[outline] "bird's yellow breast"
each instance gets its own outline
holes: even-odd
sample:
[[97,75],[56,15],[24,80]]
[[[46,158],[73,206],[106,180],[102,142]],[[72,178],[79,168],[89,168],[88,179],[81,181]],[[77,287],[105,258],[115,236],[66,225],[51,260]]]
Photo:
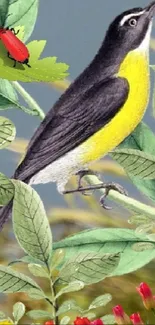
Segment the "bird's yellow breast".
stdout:
[[88,163],[95,160],[100,158],[112,150],[122,142],[135,128],[139,123],[143,116],[147,106],[149,98],[150,86],[149,65],[147,53],[146,53],[137,50],[130,52],[122,63],[117,76],[124,77],[128,80],[130,88],[128,98],[124,105],[117,115],[104,127],[97,132],[86,141],[82,144],[81,148],[83,153],[81,158],[83,163]]

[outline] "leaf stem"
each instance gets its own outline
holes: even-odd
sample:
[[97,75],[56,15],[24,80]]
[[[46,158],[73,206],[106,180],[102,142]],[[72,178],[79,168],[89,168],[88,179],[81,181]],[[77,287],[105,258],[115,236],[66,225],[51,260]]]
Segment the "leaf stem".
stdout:
[[32,110],[32,111],[37,112],[37,114],[40,118],[42,120],[44,119],[45,115],[43,111],[38,104],[24,88],[16,81],[12,81],[12,83],[14,87],[27,103]]
[[51,288],[52,296],[54,300],[54,306],[53,304],[54,308],[54,320],[56,325],[59,325],[59,318],[56,314],[58,310],[58,306],[56,296],[55,286],[54,285],[52,279],[51,280]]
[[53,309],[54,307],[54,305],[52,301],[47,297],[45,298],[47,302],[51,305],[52,305]]
[[[121,194],[116,191],[112,190],[110,190],[108,197],[110,199],[115,201],[119,203],[123,206],[130,210],[137,213],[149,216],[154,219],[155,219],[155,208],[148,205],[142,203],[132,198]],[[90,184],[97,185],[101,183],[97,176],[93,175],[94,176],[85,176],[85,177],[89,183]],[[105,194],[105,190],[103,189],[99,189],[99,190],[103,196]]]

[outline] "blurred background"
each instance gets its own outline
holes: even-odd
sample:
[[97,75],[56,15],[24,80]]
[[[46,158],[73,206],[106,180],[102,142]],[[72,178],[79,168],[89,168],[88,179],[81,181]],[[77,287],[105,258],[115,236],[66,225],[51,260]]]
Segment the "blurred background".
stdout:
[[[39,12],[38,17],[34,31],[29,40],[47,40],[47,45],[42,56],[57,56],[59,61],[65,62],[70,65],[69,76],[70,81],[75,79],[79,74],[85,68],[96,53],[105,35],[108,25],[117,14],[133,7],[142,7],[148,4],[148,0],[127,0],[123,2],[122,0],[113,1],[93,0],[76,1],[66,0],[40,0]],[[113,205],[113,211],[107,212],[100,208],[97,196],[87,197],[77,195],[65,197],[58,195],[55,184],[37,185],[35,188],[40,195],[45,205],[53,232],[54,240],[58,240],[66,236],[84,229],[94,227],[132,227],[128,222],[129,212],[119,206]],[[109,304],[106,310],[99,310],[99,316],[103,316],[105,312],[110,313],[113,305],[121,303],[126,310],[130,314],[135,311],[141,311],[142,306],[139,298],[136,292],[135,287],[142,281],[148,282],[155,292],[155,286],[152,282],[154,271],[154,264],[153,262],[138,272],[118,278],[109,279],[100,284],[87,288],[84,293],[78,293],[77,297],[86,308],[88,299],[90,301],[98,295],[108,292],[113,295],[113,300],[111,305]],[[24,150],[29,140],[38,126],[40,122],[36,117],[32,117],[16,110],[10,110],[6,111],[1,111],[1,114],[11,119],[17,127],[17,140],[10,149],[0,151],[0,171],[10,177],[13,173],[21,154]],[[22,84],[25,88],[38,103],[44,112],[48,112],[65,88],[65,84],[57,87],[50,84],[37,83],[35,84]],[[122,169],[108,158],[94,165],[94,169],[98,170],[104,177],[105,179],[118,181],[127,188],[131,196],[147,203],[147,199],[138,192],[127,179]],[[9,261],[24,255],[17,244],[12,232],[12,225],[10,221],[5,227],[0,237],[0,244],[2,248],[0,254],[0,262],[5,264]],[[17,295],[0,296],[0,309],[5,310],[9,313],[14,302],[21,300],[25,302],[28,308],[32,308],[32,302],[28,301],[25,296]],[[150,104],[144,119],[154,131],[154,125],[155,121],[152,117],[152,93],[151,95]],[[154,44],[152,41],[152,46],[150,58],[151,64],[155,64],[155,53],[153,49]],[[42,302],[34,302],[34,308],[40,309]],[[151,70],[152,88],[154,80],[154,72]],[[70,186],[75,185],[75,179],[73,179]],[[155,38],[155,26],[152,35]],[[26,272],[26,268],[19,267]]]

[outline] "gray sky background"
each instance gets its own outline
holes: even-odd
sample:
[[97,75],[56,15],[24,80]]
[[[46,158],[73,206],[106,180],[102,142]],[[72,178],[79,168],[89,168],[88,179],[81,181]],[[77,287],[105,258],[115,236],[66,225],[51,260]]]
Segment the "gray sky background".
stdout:
[[[70,78],[72,80],[81,72],[94,56],[100,45],[104,37],[107,28],[109,24],[116,15],[125,10],[134,7],[144,6],[148,4],[147,0],[128,0],[124,1],[120,0],[60,0],[40,0],[39,13],[35,28],[30,40],[38,40],[47,39],[47,45],[44,51],[44,56],[57,56],[59,61],[65,62],[70,65]],[[36,100],[45,112],[49,110],[60,95],[59,93],[48,86],[48,85],[34,83],[30,84],[22,84],[25,88]],[[17,128],[17,136],[29,139],[40,122],[38,119],[29,116],[16,110],[2,111],[2,115],[6,116],[13,120]],[[55,185],[50,184],[48,185],[40,185],[36,187],[44,202],[48,205],[63,204],[63,198],[57,193]],[[8,176],[12,175],[16,165],[15,159],[16,155],[6,150],[0,151],[0,170]],[[145,121],[154,129],[155,121],[151,117],[151,106],[145,116]],[[155,53],[151,52],[151,64],[155,64]],[[152,33],[155,37],[155,26]]]

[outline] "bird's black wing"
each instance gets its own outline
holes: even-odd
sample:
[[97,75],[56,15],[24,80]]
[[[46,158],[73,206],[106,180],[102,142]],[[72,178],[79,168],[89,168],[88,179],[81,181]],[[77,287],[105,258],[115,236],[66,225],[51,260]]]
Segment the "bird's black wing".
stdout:
[[123,78],[112,78],[106,81],[95,84],[83,94],[78,96],[78,97],[70,95],[70,91],[63,97],[58,102],[54,107],[47,115],[44,120],[36,131],[30,142],[25,158],[16,170],[14,177],[24,181],[28,182],[31,177],[51,163],[79,145],[104,126],[114,117],[124,104],[128,96],[129,88],[127,80]]

